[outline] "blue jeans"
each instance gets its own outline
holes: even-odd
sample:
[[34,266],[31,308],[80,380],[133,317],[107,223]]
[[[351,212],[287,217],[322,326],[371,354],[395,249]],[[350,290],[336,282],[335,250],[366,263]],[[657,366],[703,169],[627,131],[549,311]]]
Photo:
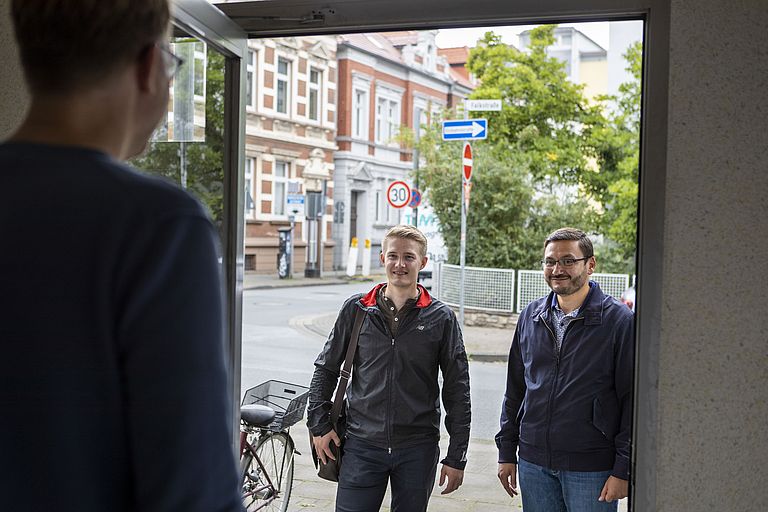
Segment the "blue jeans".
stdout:
[[519,458],[518,463],[519,482],[523,504],[523,512],[616,512],[618,505],[618,501],[608,502],[597,501],[610,474],[610,471],[586,472],[550,470]]
[[439,457],[439,447],[435,441],[399,449],[393,449],[391,453],[386,449],[373,446],[359,439],[351,437],[346,439],[336,498],[336,512],[379,512],[388,483],[391,482],[391,512],[413,512],[426,511],[428,501],[434,485],[436,468]]

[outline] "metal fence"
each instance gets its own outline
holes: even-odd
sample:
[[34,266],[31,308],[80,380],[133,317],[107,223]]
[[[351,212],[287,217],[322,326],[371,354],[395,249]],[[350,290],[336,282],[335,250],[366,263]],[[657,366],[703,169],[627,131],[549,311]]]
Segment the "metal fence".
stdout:
[[[532,301],[548,294],[550,290],[543,277],[543,270],[520,270],[465,267],[465,307],[491,311],[520,312]],[[452,306],[458,306],[460,298],[460,266],[441,263],[435,265],[432,282],[432,292],[438,299]],[[618,299],[630,285],[630,276],[625,274],[613,274],[595,273],[590,278],[599,283],[603,292]],[[515,272],[518,278],[515,282]]]
[[[465,267],[465,291],[464,303],[465,307],[494,311],[505,311],[512,312],[514,308],[515,270]],[[433,277],[433,287],[437,284],[435,295],[442,301],[450,305],[459,306],[460,296],[460,265],[437,264],[437,275]]]
[[[517,285],[516,312],[521,312],[530,302],[548,294],[550,290],[543,277],[543,271],[531,270],[519,270],[518,273]],[[599,284],[604,293],[619,299],[624,291],[629,287],[630,276],[625,274],[609,274],[595,273],[591,275],[591,279]]]

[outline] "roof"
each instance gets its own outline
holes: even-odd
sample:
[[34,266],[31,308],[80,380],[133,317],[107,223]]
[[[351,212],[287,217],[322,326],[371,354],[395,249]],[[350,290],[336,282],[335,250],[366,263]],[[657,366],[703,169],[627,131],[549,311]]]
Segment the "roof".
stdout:
[[358,33],[356,34],[346,34],[338,36],[338,40],[339,44],[347,44],[364,50],[370,53],[381,56],[399,63],[404,64],[401,54],[390,41],[389,39],[378,33]]
[[414,45],[418,43],[419,36],[418,32],[414,31],[397,31],[395,32],[384,32],[378,33],[382,36],[388,39],[393,45],[398,47],[408,45]]
[[464,46],[463,47],[443,48],[437,48],[438,55],[445,57],[449,64],[453,65],[456,64],[465,64],[468,60],[470,51],[470,47]]

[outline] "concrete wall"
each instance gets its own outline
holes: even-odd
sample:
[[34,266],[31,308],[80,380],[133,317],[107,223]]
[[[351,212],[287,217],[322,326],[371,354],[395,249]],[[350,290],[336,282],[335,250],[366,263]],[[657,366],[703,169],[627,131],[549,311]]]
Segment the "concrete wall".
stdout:
[[[659,415],[655,510],[662,512],[711,511],[761,512],[766,509],[764,489],[768,488],[768,403],[768,322],[764,318],[768,246],[768,105],[768,60],[766,53],[768,10],[760,0],[724,3],[717,0],[672,0],[668,164],[666,192],[662,334],[659,367]],[[26,102],[6,14],[9,1],[0,0],[0,138],[21,119]]]
[[18,54],[10,18],[10,0],[0,0],[0,67],[1,71],[0,76],[0,140],[7,138],[23,118],[29,101],[26,91],[22,72],[18,64]]
[[766,511],[768,469],[768,323],[763,312],[768,294],[765,278],[768,268],[764,261],[768,251],[768,53],[768,7],[764,1],[722,2],[718,0],[672,0],[671,7],[670,89],[662,332],[659,367],[659,411],[657,483],[657,511]]

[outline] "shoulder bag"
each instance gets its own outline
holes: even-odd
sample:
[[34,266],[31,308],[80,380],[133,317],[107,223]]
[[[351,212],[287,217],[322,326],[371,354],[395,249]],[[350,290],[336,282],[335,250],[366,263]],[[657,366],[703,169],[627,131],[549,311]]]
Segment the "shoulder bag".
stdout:
[[334,442],[330,442],[330,448],[337,460],[326,458],[327,462],[323,463],[318,457],[313,442],[313,437],[310,431],[310,445],[315,466],[318,470],[318,476],[323,479],[331,481],[338,482],[343,452],[345,423],[341,414],[346,388],[351,375],[351,371],[363,320],[366,314],[364,309],[357,308],[355,321],[344,361],[343,368],[340,372],[340,377],[336,391],[330,419],[333,428],[340,439],[342,445],[337,447]]

